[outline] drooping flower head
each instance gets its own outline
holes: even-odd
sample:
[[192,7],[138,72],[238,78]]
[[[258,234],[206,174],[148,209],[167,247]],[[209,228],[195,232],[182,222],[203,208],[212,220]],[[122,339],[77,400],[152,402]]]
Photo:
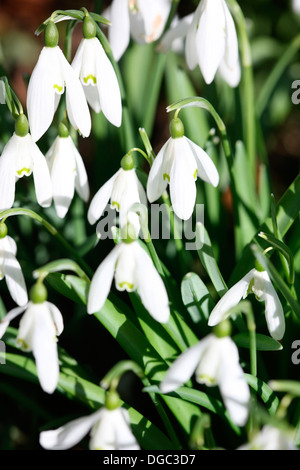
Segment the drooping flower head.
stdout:
[[228,290],[215,306],[210,315],[208,323],[212,327],[230,316],[230,309],[237,305],[240,301],[242,299],[246,298],[248,294],[253,293],[258,300],[265,303],[265,315],[268,329],[272,337],[277,340],[281,340],[283,338],[285,330],[285,319],[284,314],[280,300],[274,288],[267,272],[256,263],[256,267],[249,271],[244,277]]
[[72,139],[66,126],[60,122],[59,130],[59,134],[56,138],[45,156],[49,168],[51,179],[54,203],[57,214],[60,218],[64,218],[72,201],[75,190],[86,203],[89,197],[89,187],[87,173],[81,156]]
[[91,202],[88,212],[88,220],[90,224],[94,224],[102,215],[109,201],[111,208],[116,210],[119,214],[119,224],[120,228],[124,227],[129,221],[135,227],[137,236],[140,230],[140,226],[137,214],[131,212],[129,213],[130,208],[136,203],[140,203],[147,206],[147,199],[145,191],[137,176],[132,156],[126,154],[121,161],[121,167],[96,193]]
[[122,117],[122,110],[121,95],[119,85],[115,71],[102,46],[96,35],[96,26],[91,17],[87,16],[83,22],[83,31],[84,37],[81,41],[71,65],[77,75],[80,79],[86,98],[89,104],[96,113],[102,111],[106,118],[114,125],[118,127],[121,125]]
[[30,296],[30,301],[24,306],[13,309],[4,317],[0,323],[0,338],[1,338],[12,320],[25,311],[20,321],[16,343],[23,351],[32,352],[36,363],[38,377],[42,388],[47,393],[53,393],[57,385],[59,374],[59,365],[57,347],[57,337],[63,332],[63,319],[61,313],[55,305],[47,301],[47,292],[43,284],[37,284],[31,289]]
[[163,31],[170,12],[171,4],[171,0],[113,0],[112,4],[103,14],[108,17],[111,23],[108,32],[108,37],[114,56],[117,61],[122,57],[129,44],[131,35],[137,43],[150,43],[159,38]]
[[234,423],[240,426],[244,426],[248,419],[250,400],[250,391],[239,362],[239,356],[237,347],[228,334],[228,326],[223,324],[219,330],[216,330],[185,351],[172,363],[159,387],[163,393],[168,393],[175,390],[189,380],[195,372],[196,381],[207,386],[214,386],[218,385],[225,405]]
[[210,84],[213,80],[217,71],[218,71],[226,82],[232,87],[236,87],[239,83],[241,75],[239,57],[237,36],[234,22],[226,4],[225,0],[201,0],[194,14],[194,18],[188,30],[186,41],[186,58],[189,68],[194,69],[198,64],[200,68],[206,83]]
[[52,196],[51,179],[45,158],[36,144],[28,131],[28,122],[25,115],[21,114],[16,120],[15,127],[15,131],[13,135],[4,147],[0,160],[0,210],[10,209],[13,206],[15,198],[15,187],[16,181],[24,176],[29,176],[33,174],[36,195],[38,203],[43,207],[47,207],[51,206]]
[[110,290],[113,278],[114,276],[116,289],[120,291],[125,290],[129,292],[138,291],[144,306],[152,317],[160,323],[167,323],[170,313],[168,297],[165,286],[150,257],[136,239],[136,229],[129,224],[123,228],[121,236],[122,241],[114,247],[97,269],[91,281],[88,298],[87,310],[89,314],[95,313],[102,308],[106,300]]
[[78,77],[64,55],[58,44],[58,33],[56,25],[51,21],[47,26],[45,32],[45,45],[40,54],[36,65],[29,80],[27,98],[27,107],[30,130],[33,140],[38,141],[50,126],[63,93],[66,92],[66,107],[69,120],[74,128],[80,132],[83,137],[88,137],[91,129],[91,119],[85,95]]
[[21,267],[16,257],[17,249],[16,243],[13,238],[7,235],[7,227],[2,221],[0,224],[0,280],[5,278],[8,289],[13,300],[20,306],[24,306],[28,301],[27,289]]
[[184,136],[184,128],[182,122],[178,117],[171,121],[170,128],[171,136],[161,149],[157,155],[150,170],[147,185],[147,195],[150,202],[151,203],[159,198],[165,190],[169,183],[170,189],[170,195],[173,209],[176,215],[181,219],[188,220],[192,215],[196,199],[196,187],[195,182],[198,176],[203,180],[211,184],[215,187],[218,185],[219,177],[217,169],[208,154],[201,148],[189,139]]

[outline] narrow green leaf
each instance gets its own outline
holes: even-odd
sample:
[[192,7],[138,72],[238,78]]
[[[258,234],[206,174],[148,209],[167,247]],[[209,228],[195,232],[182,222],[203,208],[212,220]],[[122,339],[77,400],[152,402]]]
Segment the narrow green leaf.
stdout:
[[210,313],[214,305],[214,303],[209,292],[207,288],[201,279],[196,273],[190,272],[183,279],[181,285],[181,293],[183,302],[187,309],[194,323],[207,322]]
[[[262,351],[278,351],[283,349],[282,345],[271,337],[262,334],[256,333],[256,349]],[[232,337],[232,338],[238,347],[242,347],[250,349],[250,339],[248,333],[242,332],[244,333],[239,333]]]
[[278,398],[268,384],[267,384],[260,379],[249,374],[245,374],[245,377],[250,387],[254,389],[261,398],[268,410],[273,417],[275,415],[279,405],[279,400]]

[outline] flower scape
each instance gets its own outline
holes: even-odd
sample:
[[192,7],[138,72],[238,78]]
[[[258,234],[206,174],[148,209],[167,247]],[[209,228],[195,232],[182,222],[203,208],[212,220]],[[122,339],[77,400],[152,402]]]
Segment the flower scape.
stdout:
[[31,25],[21,40],[15,27],[11,33],[21,45],[0,36],[0,335],[0,449],[138,451],[267,450],[300,450],[300,303],[300,257],[299,102],[299,3],[222,0],[111,0],[71,9],[65,0],[52,11],[45,2],[40,22],[32,12]]

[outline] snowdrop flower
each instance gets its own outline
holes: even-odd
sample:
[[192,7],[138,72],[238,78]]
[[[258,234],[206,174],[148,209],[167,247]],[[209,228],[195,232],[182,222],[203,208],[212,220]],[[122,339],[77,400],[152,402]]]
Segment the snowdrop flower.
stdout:
[[90,415],[76,419],[61,427],[55,430],[43,431],[40,435],[40,445],[47,450],[63,450],[72,448],[90,432],[89,450],[139,450],[140,448],[130,428],[129,414],[126,409],[119,407],[111,409],[104,407]]
[[272,337],[276,340],[282,340],[285,330],[285,321],[284,314],[280,300],[272,284],[268,273],[257,265],[257,269],[250,270],[245,276],[226,292],[216,305],[210,314],[208,322],[209,326],[213,326],[227,318],[230,314],[230,309],[237,305],[240,301],[242,299],[246,298],[249,293],[254,293],[258,301],[265,301],[265,315],[268,329]]
[[238,349],[228,334],[228,326],[223,324],[219,331],[210,334],[193,346],[188,349],[179,356],[170,367],[159,387],[163,393],[168,393],[175,390],[188,381],[195,371],[196,382],[209,386],[213,386],[218,385],[225,405],[234,423],[239,426],[244,426],[247,421],[249,412],[250,394],[248,385],[244,377],[243,371],[239,363],[239,358]]
[[31,134],[34,141],[38,141],[47,130],[51,124],[62,94],[66,91],[66,106],[68,117],[73,127],[81,133],[83,137],[89,136],[91,128],[91,119],[85,95],[79,79],[74,70],[68,62],[58,44],[58,33],[56,25],[51,21],[45,31],[45,43],[29,81],[27,97],[27,104],[28,116]]
[[13,135],[4,147],[0,160],[0,210],[8,209],[12,207],[15,199],[15,184],[18,179],[33,174],[36,195],[38,203],[43,207],[49,207],[52,200],[52,192],[50,175],[46,161],[44,156],[41,152],[28,131],[28,122],[26,116],[22,114],[17,118],[15,125],[15,131]]
[[226,4],[225,0],[201,0],[195,12],[193,21],[188,31],[186,39],[186,60],[189,68],[192,69],[199,65],[205,81],[208,85],[212,82],[218,69],[223,78],[231,87],[235,87],[239,84],[241,76],[238,48],[238,41],[234,22]]
[[121,237],[123,241],[117,244],[96,270],[91,282],[88,297],[87,312],[91,314],[101,310],[106,300],[110,290],[113,278],[115,278],[115,285],[118,290],[131,292],[137,290],[141,298],[143,304],[153,318],[160,323],[167,323],[170,314],[168,296],[163,281],[154,266],[152,260],[136,239],[136,233],[134,228],[129,224],[121,230]]
[[238,450],[299,450],[296,445],[294,441],[290,432],[287,432],[270,425],[265,425],[260,432],[253,437],[248,444],[243,445],[238,448]]
[[121,228],[129,222],[135,227],[136,233],[138,235],[140,228],[139,219],[136,213],[128,212],[134,203],[141,203],[147,207],[147,199],[145,191],[136,174],[134,167],[134,162],[132,156],[128,154],[123,157],[121,161],[121,167],[98,191],[92,199],[88,212],[88,220],[90,224],[94,224],[102,215],[109,201],[112,209],[116,209],[120,215],[120,219],[119,223]]
[[89,196],[89,185],[86,170],[82,158],[69,134],[67,127],[62,122],[59,127],[59,134],[56,138],[45,156],[47,161],[51,177],[54,202],[57,214],[60,218],[64,218],[68,210],[74,195],[75,188],[81,198],[87,203]]
[[27,304],[28,300],[27,291],[24,278],[21,267],[16,258],[17,248],[15,241],[11,237],[7,235],[7,226],[2,222],[0,225],[0,281],[5,277],[6,283],[12,299],[20,306]]
[[171,4],[171,0],[113,0],[111,6],[105,11],[104,16],[108,17],[111,23],[108,32],[108,37],[114,56],[117,61],[121,58],[128,46],[130,41],[130,35],[137,43],[151,43],[159,38],[163,31],[170,12]]
[[83,31],[84,37],[81,41],[71,65],[80,79],[87,101],[94,111],[98,113],[102,110],[106,118],[114,125],[118,127],[121,125],[122,117],[122,107],[120,90],[118,81],[113,67],[96,35],[96,27],[94,21],[88,15],[83,22]]
[[181,120],[178,118],[171,120],[170,127],[171,136],[158,153],[150,170],[147,185],[147,195],[150,203],[158,199],[166,189],[168,182],[170,186],[170,196],[174,212],[180,219],[187,220],[192,216],[196,198],[196,187],[195,183],[197,176],[216,187],[219,181],[219,177],[217,169],[211,159],[205,151],[186,137],[184,135],[184,128]]
[[20,321],[16,343],[21,349],[27,352],[32,352],[36,363],[38,377],[41,386],[44,391],[49,394],[53,393],[57,385],[59,374],[59,367],[57,347],[57,337],[63,332],[63,319],[61,313],[55,305],[47,301],[47,292],[43,284],[35,284],[31,290],[30,295],[30,300],[27,305],[13,309],[4,317],[0,323],[0,338],[1,338],[12,320],[25,311]]

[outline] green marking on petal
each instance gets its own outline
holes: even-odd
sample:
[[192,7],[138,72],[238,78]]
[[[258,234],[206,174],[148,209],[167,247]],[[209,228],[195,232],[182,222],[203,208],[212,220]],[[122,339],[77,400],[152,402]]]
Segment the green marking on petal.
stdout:
[[120,289],[124,289],[132,291],[134,288],[134,284],[132,284],[126,281],[125,281],[121,283],[119,283],[119,285]]
[[20,337],[17,341],[17,345],[21,347],[22,349],[26,350],[30,349],[29,348],[28,344],[22,339]]
[[197,175],[198,171],[197,168],[193,174],[194,179],[196,180],[197,179]]
[[163,174],[163,179],[168,181],[170,184],[170,176],[166,173]]
[[23,176],[24,174],[28,176],[29,174],[30,176],[31,170],[28,168],[25,167],[23,168],[22,169],[17,171],[17,175],[19,176]]
[[88,80],[92,80],[95,85],[97,82],[97,81],[96,77],[91,74],[87,75],[89,76],[83,78],[84,83],[86,84],[90,81]]
[[58,90],[59,93],[61,93],[63,89],[63,87],[56,84],[55,85],[54,83],[53,88]]
[[116,201],[112,201],[111,206],[112,208],[116,208],[119,212],[120,209],[120,206],[118,202]]
[[197,380],[201,383],[203,383],[207,385],[214,385],[215,383],[215,379],[205,374],[200,374],[197,376]]

